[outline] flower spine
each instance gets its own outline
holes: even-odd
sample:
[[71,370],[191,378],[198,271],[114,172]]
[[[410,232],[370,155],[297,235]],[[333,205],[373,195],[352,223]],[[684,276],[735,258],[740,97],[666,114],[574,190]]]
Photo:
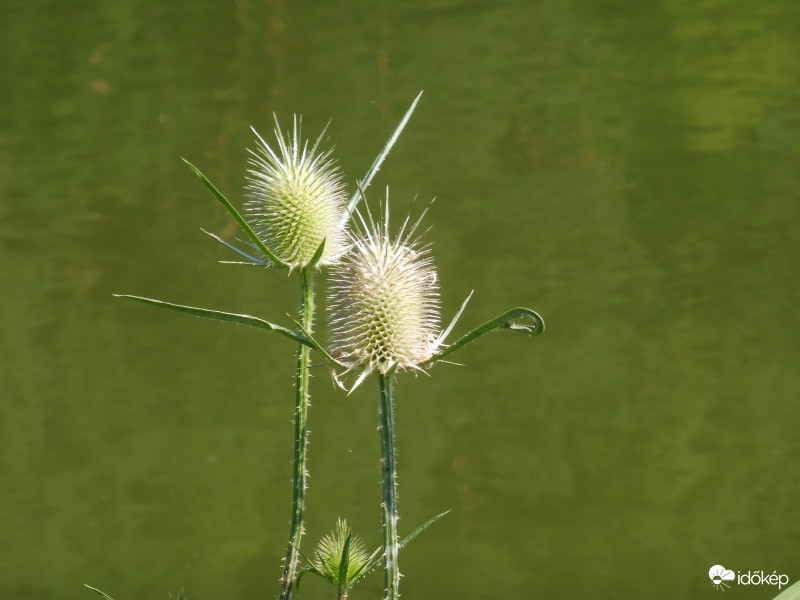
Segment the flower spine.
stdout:
[[423,370],[419,365],[430,359],[437,347],[440,329],[439,300],[437,277],[427,246],[420,246],[414,235],[422,217],[410,229],[408,216],[396,239],[391,239],[389,233],[389,205],[388,195],[382,220],[376,226],[369,212],[367,221],[357,212],[361,231],[350,235],[351,249],[332,270],[330,299],[332,355],[347,366],[347,370],[362,370],[354,388],[371,372],[385,374],[395,369]]
[[246,189],[250,198],[245,204],[245,212],[254,231],[273,253],[292,268],[303,268],[309,264],[323,240],[326,244],[318,265],[333,264],[346,249],[346,236],[344,228],[347,198],[340,173],[330,156],[330,150],[319,151],[324,131],[309,150],[308,142],[301,140],[301,123],[295,115],[292,135],[283,136],[276,117],[275,135],[278,143],[278,152],[274,151],[254,129],[258,142],[256,150],[251,150]]

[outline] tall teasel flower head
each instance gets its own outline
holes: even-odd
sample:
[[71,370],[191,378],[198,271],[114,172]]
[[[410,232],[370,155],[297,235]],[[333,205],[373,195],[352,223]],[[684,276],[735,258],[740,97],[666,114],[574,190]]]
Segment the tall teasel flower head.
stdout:
[[333,264],[347,249],[347,238],[345,231],[347,198],[341,173],[331,157],[331,150],[320,150],[324,130],[311,147],[301,137],[302,120],[295,115],[292,132],[283,135],[276,116],[275,134],[277,141],[277,152],[253,129],[258,141],[256,149],[250,151],[247,190],[250,198],[245,204],[245,213],[252,228],[266,247],[291,268],[302,268],[310,264],[323,241],[325,246],[317,265]]
[[381,217],[376,224],[367,208],[367,220],[357,211],[355,232],[348,232],[351,244],[350,250],[332,270],[330,279],[331,355],[347,367],[347,371],[362,369],[354,388],[371,372],[385,374],[396,369],[422,370],[420,365],[430,359],[440,344],[440,307],[437,277],[427,245],[421,245],[415,234],[427,208],[412,226],[407,215],[398,235],[392,239],[389,230],[389,192]]

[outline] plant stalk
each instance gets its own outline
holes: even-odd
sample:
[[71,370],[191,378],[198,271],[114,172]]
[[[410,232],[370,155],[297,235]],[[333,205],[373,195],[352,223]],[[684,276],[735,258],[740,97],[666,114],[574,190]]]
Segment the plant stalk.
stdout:
[[[309,403],[309,371],[310,349],[306,344],[299,344],[297,358],[295,410],[295,431],[293,473],[293,499],[289,538],[284,563],[284,571],[281,579],[280,600],[291,600],[299,562],[299,548],[304,529],[305,496],[307,475],[306,458],[308,433],[307,418]],[[300,272],[301,280],[301,325],[305,332],[312,333],[314,310],[313,270],[303,268]]]
[[399,547],[397,530],[398,512],[397,514],[396,470],[394,439],[393,390],[392,374],[379,374],[379,388],[380,392],[379,413],[382,455],[381,464],[382,468],[383,508],[383,543],[385,562],[384,572],[385,586],[385,600],[398,600],[400,574],[398,564],[398,555]]

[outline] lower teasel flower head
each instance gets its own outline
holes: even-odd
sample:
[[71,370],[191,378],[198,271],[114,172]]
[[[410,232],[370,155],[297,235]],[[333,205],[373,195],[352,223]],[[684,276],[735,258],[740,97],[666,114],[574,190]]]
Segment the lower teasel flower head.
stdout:
[[[330,534],[323,537],[316,550],[313,565],[322,576],[338,586],[349,587],[356,582],[357,576],[366,574],[363,570],[369,560],[370,556],[362,539],[354,534],[345,519],[339,518],[335,528]],[[346,557],[348,561],[347,574],[342,573],[342,562]],[[345,544],[350,537],[349,545]]]
[[347,238],[345,230],[347,198],[341,174],[330,155],[331,150],[321,151],[319,147],[323,139],[324,131],[309,150],[308,141],[301,141],[301,121],[295,114],[292,134],[283,135],[276,117],[275,135],[278,143],[278,152],[274,151],[253,128],[258,141],[256,150],[249,150],[252,155],[246,188],[250,198],[245,204],[245,211],[251,226],[262,242],[281,260],[293,268],[303,268],[309,264],[324,240],[325,246],[317,265],[333,264],[347,249]]
[[389,204],[387,191],[385,209],[377,225],[368,211],[366,220],[357,212],[358,232],[349,234],[352,248],[331,271],[330,299],[332,355],[350,371],[361,369],[361,373],[353,389],[371,372],[385,374],[391,371],[409,369],[423,371],[420,365],[432,357],[440,343],[440,316],[437,277],[427,246],[421,246],[414,236],[422,217],[411,227],[407,216],[397,237],[392,239],[389,233]]

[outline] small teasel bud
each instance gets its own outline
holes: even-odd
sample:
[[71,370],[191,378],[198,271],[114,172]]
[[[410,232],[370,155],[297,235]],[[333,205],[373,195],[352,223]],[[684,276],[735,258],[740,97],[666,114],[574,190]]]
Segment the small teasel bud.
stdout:
[[331,150],[321,151],[319,147],[323,140],[324,131],[309,150],[308,141],[301,140],[301,120],[295,115],[292,134],[283,135],[276,117],[275,134],[279,151],[274,151],[253,128],[259,142],[255,150],[249,150],[251,156],[246,188],[250,198],[245,204],[246,216],[256,234],[273,253],[292,268],[303,268],[310,263],[321,243],[326,242],[318,265],[333,264],[346,249],[347,238],[345,232],[347,198],[341,174],[330,155]]
[[[355,582],[353,578],[360,574],[369,559],[369,554],[363,541],[357,536],[353,534],[352,530],[345,520],[340,518],[337,522],[335,529],[321,540],[316,551],[314,564],[320,572],[333,583],[343,587]],[[341,578],[341,564],[346,557],[348,564],[348,568],[343,581]]]
[[440,330],[439,297],[436,273],[427,246],[421,246],[414,235],[422,217],[410,229],[408,216],[397,237],[392,240],[389,233],[389,206],[388,193],[385,208],[378,223],[374,223],[369,212],[367,221],[357,212],[360,232],[350,234],[351,249],[331,271],[330,299],[332,355],[351,370],[363,369],[356,385],[369,373],[375,371],[384,374],[395,368],[422,370],[419,365],[430,359],[436,349]]

